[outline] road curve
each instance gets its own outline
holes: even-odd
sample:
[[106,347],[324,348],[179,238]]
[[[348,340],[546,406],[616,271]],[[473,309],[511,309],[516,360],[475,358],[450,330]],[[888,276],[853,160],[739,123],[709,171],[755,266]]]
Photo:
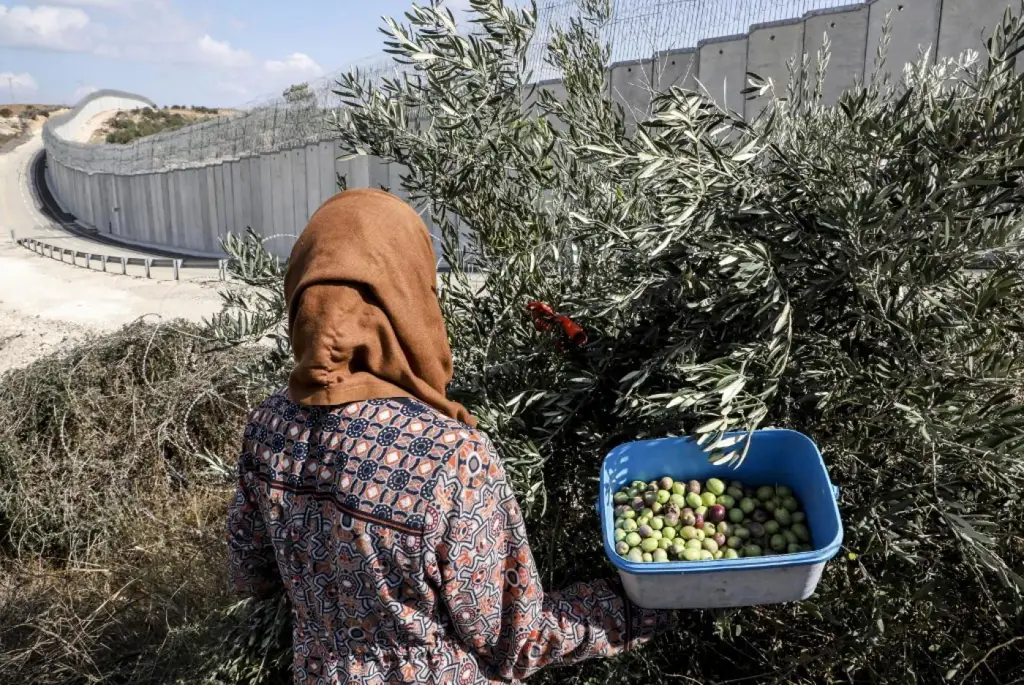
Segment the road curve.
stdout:
[[29,182],[29,164],[42,147],[40,136],[37,131],[27,142],[0,157],[0,372],[23,365],[92,333],[114,330],[140,317],[167,321],[181,317],[198,321],[219,311],[221,283],[216,280],[216,271],[203,270],[203,276],[181,281],[149,279],[117,273],[100,273],[95,265],[89,269],[41,256],[12,241],[11,231],[19,238],[34,237],[58,247],[114,256],[149,256],[145,252],[104,245],[69,234],[54,224],[38,210]]

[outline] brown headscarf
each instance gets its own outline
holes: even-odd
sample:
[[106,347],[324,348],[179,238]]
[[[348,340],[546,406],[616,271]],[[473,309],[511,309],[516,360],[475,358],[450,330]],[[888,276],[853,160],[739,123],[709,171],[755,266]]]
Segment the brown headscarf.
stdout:
[[437,298],[435,256],[429,232],[414,209],[395,196],[376,189],[355,189],[336,194],[318,209],[293,247],[285,279],[285,295],[289,312],[289,334],[297,364],[290,376],[289,393],[293,401],[303,405],[338,405],[358,401],[396,397],[414,397],[450,417],[475,427],[476,421],[463,406],[447,399],[446,386],[452,380],[453,364],[447,335]]

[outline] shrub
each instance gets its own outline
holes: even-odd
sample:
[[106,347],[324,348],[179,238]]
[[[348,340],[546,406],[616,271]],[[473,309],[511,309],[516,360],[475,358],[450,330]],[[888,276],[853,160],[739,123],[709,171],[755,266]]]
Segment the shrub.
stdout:
[[[575,669],[573,682],[648,682],[686,675],[697,682],[756,677],[761,682],[1007,682],[1014,672],[1024,627],[1021,599],[1024,532],[1019,313],[1024,301],[1018,226],[1024,217],[1019,160],[1024,152],[1024,86],[1014,72],[1011,47],[1024,36],[1019,19],[1008,16],[989,45],[991,56],[978,65],[965,58],[918,65],[901,84],[878,77],[847,92],[836,106],[825,106],[807,64],[796,64],[789,99],[775,98],[773,85],[751,76],[751,94],[771,100],[764,115],[745,123],[698,94],[674,89],[656,99],[653,116],[634,132],[605,94],[604,66],[609,54],[594,38],[610,13],[599,1],[550,42],[550,59],[564,71],[565,102],[541,92],[536,109],[523,113],[525,51],[535,18],[494,0],[473,0],[479,34],[472,40],[457,36],[442,9],[414,8],[405,27],[389,21],[389,49],[422,76],[369,85],[352,74],[339,87],[350,107],[343,145],[406,166],[402,187],[429,207],[445,235],[446,258],[453,267],[442,293],[458,373],[454,388],[500,445],[529,515],[534,549],[551,586],[610,571],[598,542],[593,478],[607,449],[622,441],[672,434],[697,434],[715,457],[724,431],[782,424],[808,433],[820,444],[842,494],[847,547],[829,566],[814,599],[793,605],[687,615],[684,629],[631,658]],[[548,302],[587,327],[590,343],[562,351],[533,327],[524,307],[531,298]],[[487,273],[482,287],[466,276],[471,267]],[[538,682],[562,682],[567,674],[551,671]],[[462,243],[453,217],[462,218]]]
[[202,666],[202,646],[217,640],[210,631],[231,626],[219,613],[235,601],[227,588],[223,523],[233,484],[223,460],[233,453],[247,408],[255,401],[235,382],[236,368],[248,364],[253,355],[245,349],[212,351],[200,327],[180,321],[156,325],[139,322],[118,332],[98,337],[0,376],[0,606],[0,674],[16,674],[25,685],[93,682],[116,683],[200,682],[184,673]]
[[7,118],[12,117],[13,113],[11,109],[7,108],[0,108],[0,117]]

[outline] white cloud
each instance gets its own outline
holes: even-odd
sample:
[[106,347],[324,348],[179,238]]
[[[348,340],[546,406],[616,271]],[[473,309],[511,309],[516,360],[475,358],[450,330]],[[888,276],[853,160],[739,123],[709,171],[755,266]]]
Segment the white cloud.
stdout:
[[119,9],[148,1],[146,0],[45,0],[47,5],[95,8],[104,9]]
[[0,4],[0,46],[35,48],[64,51],[88,51],[94,49],[97,44],[106,34],[106,28],[101,24],[93,22],[87,13],[77,8],[42,6],[33,8],[25,6],[8,6]]
[[76,103],[87,96],[99,90],[98,86],[86,85],[85,86],[81,86],[74,91],[73,96],[73,101]]
[[0,72],[0,92],[6,96],[10,94],[13,88],[15,99],[24,101],[24,95],[33,94],[38,90],[38,84],[34,78],[28,73],[15,73],[9,72]]
[[252,55],[247,51],[233,48],[228,41],[219,41],[206,34],[197,40],[195,44],[196,48],[195,60],[208,65],[230,68],[246,67],[251,65],[254,61]]
[[267,60],[264,64],[265,69],[270,75],[302,78],[314,78],[325,74],[324,69],[309,56],[303,53],[293,53],[284,60]]

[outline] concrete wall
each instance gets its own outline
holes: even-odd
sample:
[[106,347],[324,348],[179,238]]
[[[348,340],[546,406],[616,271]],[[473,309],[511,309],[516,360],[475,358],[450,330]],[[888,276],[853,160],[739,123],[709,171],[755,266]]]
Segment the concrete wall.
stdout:
[[[336,191],[336,175],[345,177],[348,187],[387,187],[403,196],[399,181],[404,169],[365,157],[341,162],[337,141],[326,141],[248,157],[228,159],[197,168],[184,168],[127,176],[93,173],[63,165],[51,155],[48,175],[55,197],[84,223],[128,243],[169,246],[187,254],[217,256],[221,237],[249,226],[271,240],[266,244],[275,254],[286,255],[311,214]],[[886,13],[892,11],[892,37],[887,60],[889,73],[900,74],[904,64],[917,58],[919,49],[928,48],[945,58],[970,47],[983,52],[982,31],[988,38],[1008,7],[1018,8],[1017,0],[877,0],[832,10],[810,12],[801,19],[752,26],[748,33],[702,41],[696,47],[657,53],[651,59],[613,64],[607,76],[609,96],[622,106],[629,121],[643,120],[651,109],[652,90],[665,91],[672,87],[702,88],[721,105],[752,118],[764,106],[764,99],[743,99],[747,71],[772,79],[778,92],[783,93],[789,78],[786,62],[792,57],[808,53],[812,78],[817,68],[815,55],[827,32],[831,42],[831,60],[825,81],[825,101],[832,103],[859,78],[870,77]],[[146,98],[116,91],[102,91],[84,99],[73,112],[53,118],[43,136],[72,138],[96,112],[153,105]],[[557,80],[539,84],[562,100],[566,90]],[[429,227],[428,207],[419,207]]]

